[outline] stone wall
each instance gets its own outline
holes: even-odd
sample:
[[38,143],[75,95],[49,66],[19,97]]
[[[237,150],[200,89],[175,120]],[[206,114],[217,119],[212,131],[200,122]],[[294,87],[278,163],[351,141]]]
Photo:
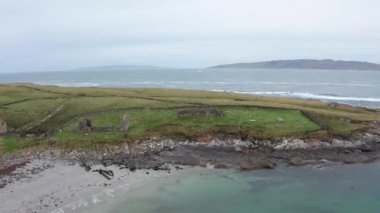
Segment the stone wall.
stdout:
[[180,117],[219,117],[224,115],[222,111],[218,109],[214,108],[191,108],[187,109],[179,110],[177,112],[177,116]]

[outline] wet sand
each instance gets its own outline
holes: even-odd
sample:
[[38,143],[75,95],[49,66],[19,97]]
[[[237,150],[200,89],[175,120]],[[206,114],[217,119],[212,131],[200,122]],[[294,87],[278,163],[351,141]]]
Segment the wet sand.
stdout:
[[45,212],[81,212],[85,208],[90,208],[97,204],[111,199],[118,195],[131,191],[147,183],[165,178],[171,175],[179,174],[181,171],[172,170],[170,174],[166,171],[140,170],[132,172],[127,169],[121,169],[116,166],[111,166],[105,167],[98,164],[91,169],[105,169],[114,171],[114,177],[110,180],[108,180],[97,172],[87,171],[77,164],[73,164],[66,161],[33,160],[26,165],[15,170],[12,176],[3,178],[13,179],[10,183],[0,190],[0,212],[6,213]]

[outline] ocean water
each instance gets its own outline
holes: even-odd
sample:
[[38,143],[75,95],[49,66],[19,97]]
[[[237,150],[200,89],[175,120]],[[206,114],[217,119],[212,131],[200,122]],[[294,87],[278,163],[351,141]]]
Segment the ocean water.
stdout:
[[360,106],[380,108],[380,71],[327,70],[287,69],[163,69],[145,69],[127,68],[124,70],[108,68],[103,69],[60,72],[50,72],[7,74],[0,74],[0,83],[21,82],[29,82],[43,84],[52,84],[62,86],[83,86],[106,87],[143,87],[150,88],[154,87],[175,88],[228,91],[250,94],[273,96],[280,96],[300,98],[310,98],[333,102],[343,103]]
[[87,212],[98,213],[104,212],[115,213],[126,213],[130,212],[139,213],[208,213],[212,212],[225,213],[322,213],[380,213],[380,161],[369,164],[334,166],[329,168],[303,167],[283,167],[272,170],[266,170],[247,172],[242,172],[231,170],[193,170],[185,175],[173,176],[168,179],[145,185],[137,190],[115,199],[107,203],[101,204]]

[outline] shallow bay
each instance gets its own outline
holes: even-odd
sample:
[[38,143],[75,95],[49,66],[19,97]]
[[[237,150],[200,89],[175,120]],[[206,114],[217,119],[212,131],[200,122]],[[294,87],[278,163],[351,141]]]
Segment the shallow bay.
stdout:
[[379,211],[380,203],[380,186],[378,182],[380,175],[380,162],[366,164],[325,166],[289,167],[281,166],[274,170],[265,170],[249,172],[241,172],[233,170],[222,170],[196,169],[179,176],[173,176],[163,181],[158,181],[144,186],[123,196],[97,207],[95,212],[110,212],[114,213],[135,212],[147,213],[156,212],[197,212],[201,213],[212,212],[241,212],[280,213],[311,212],[320,213],[324,212],[339,213],[361,212],[374,213]]

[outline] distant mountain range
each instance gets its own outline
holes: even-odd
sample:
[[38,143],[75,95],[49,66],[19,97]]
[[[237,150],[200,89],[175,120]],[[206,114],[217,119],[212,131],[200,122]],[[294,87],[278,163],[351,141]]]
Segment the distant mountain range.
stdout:
[[320,69],[343,70],[380,70],[380,64],[371,63],[367,62],[353,61],[346,61],[326,59],[322,60],[306,59],[301,59],[297,60],[277,60],[260,62],[248,63],[240,63],[221,65],[213,66],[208,69],[229,68],[241,68],[254,69],[258,68],[279,69]]
[[[219,65],[205,68],[208,69],[237,68],[246,69],[319,69],[342,70],[376,70],[380,71],[380,64],[371,63],[367,62],[355,61],[347,61],[326,59],[322,60],[308,59],[300,59],[296,60],[276,60],[259,62],[247,63],[239,63]],[[108,66],[102,66],[86,67],[77,69],[67,70],[65,71],[113,71],[140,70],[171,69],[173,68],[165,67],[154,66],[134,65],[110,65]]]

